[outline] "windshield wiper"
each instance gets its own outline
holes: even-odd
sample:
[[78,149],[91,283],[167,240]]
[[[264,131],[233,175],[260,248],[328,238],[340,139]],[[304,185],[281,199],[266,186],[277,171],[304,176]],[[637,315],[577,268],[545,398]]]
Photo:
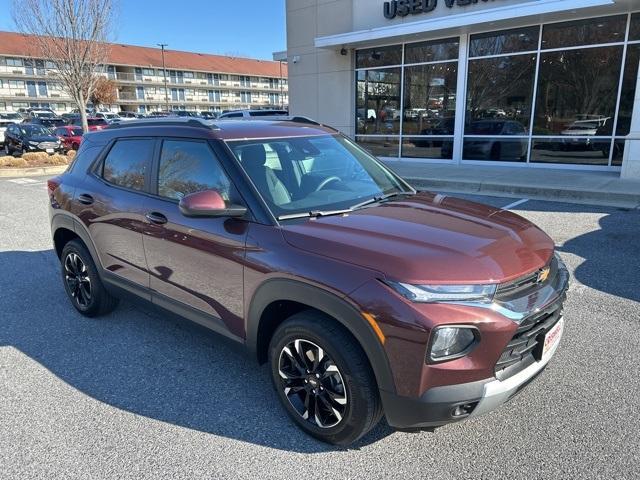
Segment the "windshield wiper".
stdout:
[[322,211],[316,210],[308,212],[303,212],[291,214],[281,215],[277,217],[277,220],[285,220],[303,218],[315,218],[319,217],[343,214],[352,212],[351,208],[348,209],[338,210]]
[[372,198],[358,204],[351,206],[349,210],[356,210],[363,207],[371,204],[380,202],[393,197],[400,196],[410,195],[414,195],[417,193],[413,191],[397,191],[399,192],[394,192],[387,194],[376,196]]

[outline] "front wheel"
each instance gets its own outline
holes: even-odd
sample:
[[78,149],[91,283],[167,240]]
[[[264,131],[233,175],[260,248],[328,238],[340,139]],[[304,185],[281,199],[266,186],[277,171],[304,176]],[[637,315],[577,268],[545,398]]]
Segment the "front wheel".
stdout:
[[382,409],[378,394],[376,381],[366,356],[362,349],[348,331],[334,320],[318,312],[305,311],[294,315],[281,324],[272,337],[269,351],[273,383],[284,406],[290,416],[302,430],[323,441],[339,445],[349,445],[364,435],[380,421]]

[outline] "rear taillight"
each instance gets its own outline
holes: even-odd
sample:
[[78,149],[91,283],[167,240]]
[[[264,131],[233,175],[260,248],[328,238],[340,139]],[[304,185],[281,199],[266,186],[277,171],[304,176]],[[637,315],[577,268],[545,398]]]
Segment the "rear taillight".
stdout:
[[57,188],[61,185],[61,178],[60,176],[56,176],[51,178],[47,180],[47,184],[48,194],[51,197],[54,193]]

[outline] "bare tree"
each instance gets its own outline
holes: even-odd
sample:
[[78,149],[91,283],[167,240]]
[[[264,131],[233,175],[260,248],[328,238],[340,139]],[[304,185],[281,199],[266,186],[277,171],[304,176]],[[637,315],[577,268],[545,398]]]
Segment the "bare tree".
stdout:
[[109,52],[109,42],[112,30],[114,11],[114,0],[13,0],[12,13],[15,24],[21,33],[32,35],[30,42],[33,52],[28,52],[30,56],[52,62],[55,70],[55,74],[61,82],[65,91],[72,97],[80,112],[83,130],[88,131],[86,111],[87,101],[92,95],[101,72],[104,68]]

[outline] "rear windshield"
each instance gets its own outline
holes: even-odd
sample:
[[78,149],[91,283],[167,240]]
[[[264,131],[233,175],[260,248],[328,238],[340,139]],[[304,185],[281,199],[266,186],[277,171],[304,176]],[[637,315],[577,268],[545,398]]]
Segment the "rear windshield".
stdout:
[[88,124],[89,126],[106,125],[107,123],[105,119],[100,118],[98,119],[88,119]]

